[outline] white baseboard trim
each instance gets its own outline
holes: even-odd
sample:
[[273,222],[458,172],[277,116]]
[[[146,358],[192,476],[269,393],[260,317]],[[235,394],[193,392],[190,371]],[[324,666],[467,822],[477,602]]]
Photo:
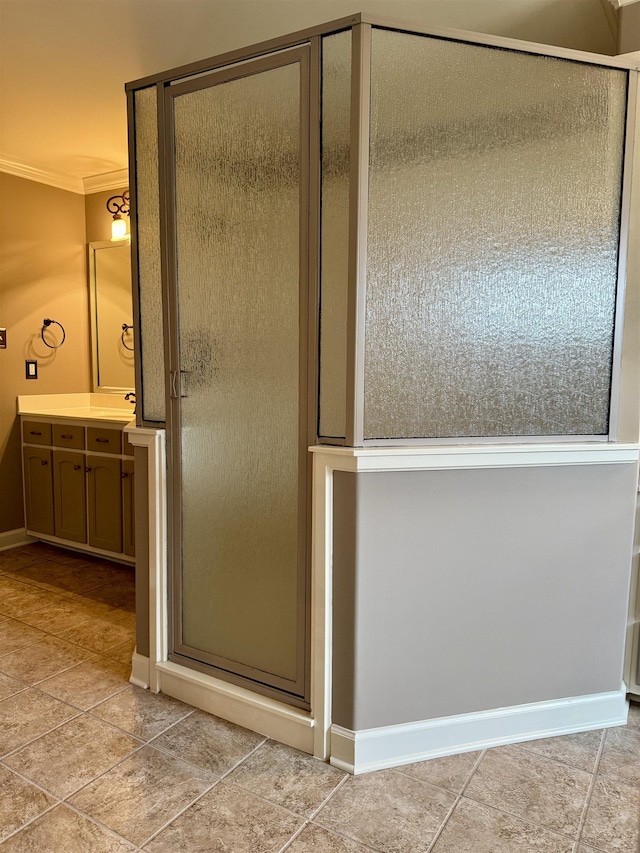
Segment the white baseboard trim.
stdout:
[[621,725],[626,724],[628,707],[625,684],[619,691],[549,701],[359,731],[352,731],[336,725],[331,726],[331,764],[355,775],[376,770],[403,765],[427,759],[542,738]]
[[0,551],[2,550],[32,543],[38,540],[28,535],[25,528],[19,528],[17,529],[1,532],[0,533]]
[[149,657],[143,656],[134,651],[132,658],[132,670],[129,682],[144,689],[148,689],[150,685],[150,661]]
[[314,723],[309,713],[295,708],[208,675],[171,662],[156,663],[156,670],[160,677],[160,691],[164,693],[236,724],[252,730],[310,754],[314,753]]

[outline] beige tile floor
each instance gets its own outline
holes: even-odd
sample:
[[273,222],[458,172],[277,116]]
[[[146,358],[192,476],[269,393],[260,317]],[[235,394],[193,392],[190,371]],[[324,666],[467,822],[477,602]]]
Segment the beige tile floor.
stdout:
[[106,853],[135,850],[157,853],[367,853],[631,853],[637,849],[640,806],[640,708],[633,707],[626,727],[543,740],[420,763],[353,778],[307,756],[174,700],[132,687],[128,682],[134,630],[132,573],[129,569],[38,544],[0,552],[0,848],[21,853]]

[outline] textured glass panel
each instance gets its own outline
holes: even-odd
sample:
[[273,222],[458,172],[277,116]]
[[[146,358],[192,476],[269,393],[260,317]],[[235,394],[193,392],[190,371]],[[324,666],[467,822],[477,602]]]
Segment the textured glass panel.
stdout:
[[175,106],[177,251],[182,392],[182,471],[183,643],[210,654],[292,680],[296,677],[298,531],[299,289],[299,68],[297,63],[176,97]]
[[165,421],[164,348],[159,211],[157,104],[156,87],[135,91],[136,196],[139,298],[140,304],[142,389],[138,389],[142,396],[142,411],[144,420],[160,422]]
[[322,39],[322,118],[321,251],[320,328],[319,435],[330,437],[344,437],[346,426],[346,380],[347,308],[349,209],[350,129],[351,45],[351,30]]
[[607,434],[608,422],[626,86],[625,71],[555,59],[374,29],[372,49],[372,92],[365,374],[365,434],[368,438],[582,434]]

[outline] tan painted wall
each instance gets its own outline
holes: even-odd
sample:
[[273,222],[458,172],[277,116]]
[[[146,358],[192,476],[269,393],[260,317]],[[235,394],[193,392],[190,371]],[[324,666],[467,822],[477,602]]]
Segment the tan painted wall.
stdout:
[[631,52],[640,51],[640,2],[635,2],[629,5],[622,6],[619,11],[618,53],[622,54]]
[[[83,196],[6,174],[0,172],[0,325],[7,328],[8,348],[0,351],[0,526],[0,532],[23,527],[22,486],[19,431],[16,414],[16,397],[20,395],[90,391],[90,371],[88,319],[88,295],[85,265],[85,217]],[[64,325],[67,337],[60,350],[47,349],[39,338],[44,317],[54,318]],[[38,380],[25,380],[25,362],[26,358],[38,360]]]

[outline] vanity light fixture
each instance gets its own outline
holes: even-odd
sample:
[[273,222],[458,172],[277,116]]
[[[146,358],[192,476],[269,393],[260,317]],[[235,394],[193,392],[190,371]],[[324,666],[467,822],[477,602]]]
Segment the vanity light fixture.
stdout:
[[126,220],[122,218],[121,214],[125,216],[130,216],[130,197],[128,191],[124,191],[122,195],[109,198],[106,204],[107,209],[113,216],[113,220],[111,224],[112,233],[111,240],[116,241],[125,239],[128,237]]

